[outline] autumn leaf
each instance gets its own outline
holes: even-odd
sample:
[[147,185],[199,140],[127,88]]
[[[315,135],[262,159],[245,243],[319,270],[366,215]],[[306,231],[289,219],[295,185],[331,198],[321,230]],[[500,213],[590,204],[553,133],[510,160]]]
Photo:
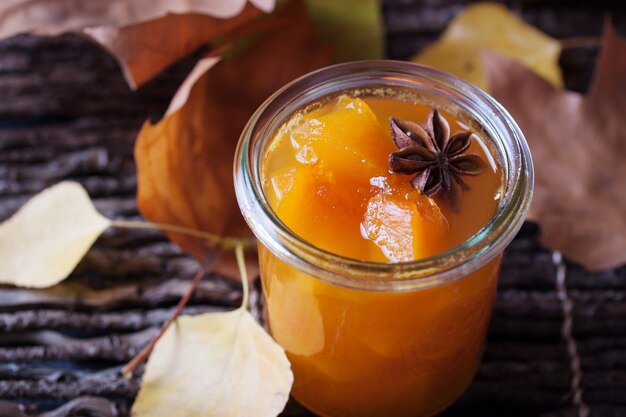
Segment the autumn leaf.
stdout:
[[524,67],[509,59],[492,54],[485,54],[483,60],[491,91],[495,98],[505,106],[520,126],[530,146],[536,171],[535,194],[529,217],[539,223],[543,229],[542,241],[548,247],[559,250],[571,259],[581,263],[591,271],[616,267],[626,262],[626,143],[626,126],[626,40],[619,38],[612,28],[607,28],[603,41],[602,49],[596,66],[595,81],[590,93],[586,96],[557,89]]
[[453,19],[439,41],[427,47],[412,59],[415,62],[434,67],[458,76],[484,89],[487,89],[487,81],[480,61],[479,50],[483,48],[505,55],[525,65],[557,87],[563,86],[561,71],[558,63],[561,47],[559,41],[549,37],[514,15],[504,6],[494,3],[478,3],[467,7]]
[[[138,136],[135,149],[135,155],[138,171],[138,205],[142,214],[153,222],[179,225],[223,236],[252,236],[236,205],[232,175],[232,166],[236,144],[245,124],[256,108],[275,90],[298,76],[330,63],[330,52],[318,45],[302,2],[290,2],[278,16],[274,30],[266,34],[244,53],[219,62],[203,60],[198,65],[210,70],[200,76],[201,71],[193,71],[198,80],[190,89],[188,84],[179,91],[168,114],[157,124],[146,122]],[[187,252],[202,261],[208,248],[203,241],[170,232],[169,237]],[[179,94],[187,95],[187,99],[184,103]]]
[[214,38],[237,28],[264,12],[270,12],[274,6],[274,0],[251,0],[249,5],[245,0],[81,0],[74,1],[54,0],[31,1],[25,0],[14,0],[0,3],[0,38],[24,32],[52,36],[67,32],[75,32],[87,35],[111,52],[119,62],[130,86],[134,88],[144,83],[165,68]]
[[[246,309],[248,297],[248,288],[244,272],[244,300],[242,306],[234,311],[223,313],[209,313],[196,316],[180,316],[157,343],[146,366],[139,393],[132,408],[132,416],[137,417],[180,417],[184,416],[247,417],[274,417],[282,411],[288,399],[293,380],[290,365],[284,351],[264,330],[254,319]],[[239,248],[238,259],[243,271],[243,253]]]
[[121,27],[101,26],[82,30],[86,35],[104,47],[118,60],[128,84],[134,89],[140,86],[151,79],[165,68],[188,55],[196,49],[217,37],[241,27],[259,15],[260,11],[248,3],[241,13],[234,17],[227,19],[222,19],[200,14],[168,15],[151,21],[138,23]]
[[196,316],[181,316],[166,332],[156,345],[147,364],[140,391],[133,406],[132,416],[139,417],[214,416],[218,417],[263,416],[276,416],[282,411],[288,399],[293,377],[285,353],[244,308],[232,312],[220,313],[209,313]]
[[[123,26],[159,18],[171,13],[175,14],[198,13],[224,19],[234,17],[242,11],[246,4],[246,0],[108,0],[78,0],[74,1],[58,0],[13,0],[2,2],[0,9],[0,37],[6,37],[19,33],[27,32],[42,35],[52,36],[71,31],[78,31],[87,27],[110,26]],[[256,0],[251,2],[261,9],[269,12],[273,7],[273,1],[265,0]]]
[[62,182],[43,191],[32,198],[11,217],[0,225],[0,283],[33,288],[43,288],[55,285],[68,276],[102,232],[110,226],[111,222],[97,212],[84,188],[76,182]]
[[317,0],[307,0],[308,9],[315,26],[316,31],[322,40],[333,47],[334,62],[370,59],[380,59],[384,57],[384,30],[382,22],[382,6],[379,0],[345,0],[339,1]]

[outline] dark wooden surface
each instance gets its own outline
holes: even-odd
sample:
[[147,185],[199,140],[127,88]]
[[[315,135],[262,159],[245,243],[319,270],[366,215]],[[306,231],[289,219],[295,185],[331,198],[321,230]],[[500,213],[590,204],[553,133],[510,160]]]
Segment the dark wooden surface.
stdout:
[[[154,334],[173,309],[195,271],[195,264],[156,231],[107,231],[69,280],[49,290],[35,291],[0,287],[0,417],[38,415],[40,410],[57,410],[46,417],[125,415],[138,387],[138,380],[125,380],[119,373],[120,366],[133,356]],[[170,69],[134,94],[126,86],[115,62],[106,53],[77,36],[69,35],[48,39],[23,35],[0,42],[0,219],[6,218],[34,193],[64,178],[82,182],[96,201],[97,207],[110,218],[136,219],[134,166],[132,156],[133,139],[145,118],[158,118],[193,62],[188,60]],[[564,313],[556,288],[557,269],[552,253],[538,245],[539,229],[527,223],[506,255],[484,360],[474,383],[462,399],[443,415],[448,416],[582,416],[587,408],[592,417],[626,416],[626,267],[593,275],[570,263],[566,263],[566,296],[573,302],[571,343],[575,342],[580,361],[582,405],[575,405],[572,387],[572,358],[563,335]],[[527,0],[508,2],[523,17],[554,37],[599,36],[605,14],[610,13],[620,33],[626,34],[626,8],[619,1],[551,1]],[[403,60],[434,40],[465,2],[457,0],[423,1],[387,0],[384,5],[389,57]],[[241,295],[239,285],[217,277],[207,277],[186,312],[192,314],[236,307]],[[587,89],[597,48],[565,50],[561,60],[567,86],[580,92]],[[289,417],[310,415],[293,402],[282,415]]]

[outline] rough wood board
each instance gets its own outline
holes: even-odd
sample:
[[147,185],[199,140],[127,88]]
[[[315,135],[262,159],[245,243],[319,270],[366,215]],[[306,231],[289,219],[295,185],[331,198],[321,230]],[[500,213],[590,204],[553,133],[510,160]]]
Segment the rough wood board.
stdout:
[[[125,381],[119,374],[119,366],[142,347],[170,312],[195,271],[195,264],[155,231],[113,231],[105,233],[69,281],[53,289],[35,292],[9,288],[0,288],[0,416],[35,416],[38,409],[58,409],[55,417],[74,415],[110,416],[125,415],[137,389],[137,380]],[[0,88],[4,99],[0,103],[0,219],[7,217],[32,194],[61,179],[76,179],[85,185],[107,217],[137,218],[132,147],[135,134],[146,117],[159,117],[176,87],[192,64],[192,59],[179,64],[134,94],[127,89],[114,61],[102,51],[78,37],[67,35],[52,39],[21,36],[0,42]],[[580,416],[580,408],[574,406],[570,387],[572,378],[566,345],[561,335],[564,315],[555,289],[556,271],[552,255],[537,244],[538,228],[528,223],[507,251],[485,355],[479,374],[467,393],[444,416]],[[573,333],[582,364],[582,398],[589,407],[590,416],[626,416],[626,268],[591,275],[576,265],[567,264],[567,294],[573,302]],[[405,58],[436,37],[465,2],[460,0],[426,1],[387,0],[384,7],[390,58]],[[605,11],[612,11],[617,28],[626,33],[626,9],[618,1],[582,2],[522,0],[509,3],[529,21],[556,37],[599,35]],[[236,306],[241,294],[237,285],[216,277],[203,283],[187,312],[191,314]],[[561,60],[567,86],[580,91],[587,89],[596,49],[566,51]],[[311,416],[292,401],[283,415],[287,417]],[[257,287],[253,297],[260,299]]]

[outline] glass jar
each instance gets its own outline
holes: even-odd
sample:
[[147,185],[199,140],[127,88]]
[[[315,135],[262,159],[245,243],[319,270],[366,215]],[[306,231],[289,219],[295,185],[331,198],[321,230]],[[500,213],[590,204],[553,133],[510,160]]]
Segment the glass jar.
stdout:
[[[333,417],[404,416],[430,416],[449,406],[469,385],[478,366],[494,298],[502,252],[521,227],[532,199],[533,169],[529,150],[521,132],[510,116],[496,101],[481,90],[453,76],[411,63],[390,61],[364,61],[337,65],[319,70],[299,78],[272,95],[253,115],[243,133],[236,153],[234,174],[237,199],[243,215],[259,241],[259,255],[268,326],[273,337],[284,347],[292,365],[295,377],[292,395],[305,406],[321,416]],[[497,158],[503,174],[498,207],[489,223],[461,245],[431,258],[405,263],[375,263],[346,258],[322,250],[298,237],[277,218],[263,192],[262,163],[275,133],[292,115],[325,98],[347,92],[352,95],[376,94],[391,97],[411,95],[424,104],[441,109],[461,120],[487,141],[492,155]]]

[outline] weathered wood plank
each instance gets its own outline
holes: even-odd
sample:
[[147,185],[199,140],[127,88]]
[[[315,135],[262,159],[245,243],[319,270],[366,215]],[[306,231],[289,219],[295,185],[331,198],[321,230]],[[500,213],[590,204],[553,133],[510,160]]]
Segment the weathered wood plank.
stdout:
[[[102,236],[69,281],[51,290],[35,291],[0,287],[0,356],[6,366],[0,365],[0,398],[26,403],[22,408],[9,401],[0,401],[0,415],[8,417],[125,416],[137,388],[137,380],[125,381],[119,374],[119,366],[140,349],[168,316],[198,266],[156,230],[109,230]],[[49,39],[22,35],[0,42],[0,90],[7,99],[0,102],[0,220],[10,215],[31,195],[61,179],[73,179],[83,183],[102,212],[109,217],[139,219],[134,198],[136,188],[132,151],[134,139],[144,119],[159,117],[194,60],[186,59],[134,94],[128,89],[114,60],[97,47],[76,36],[66,35]],[[444,416],[500,417],[505,416],[579,416],[577,408],[571,406],[569,358],[561,335],[562,311],[555,293],[555,269],[551,253],[539,245],[540,229],[528,222],[506,253],[483,363],[472,387]],[[626,267],[593,275],[568,262],[567,283],[573,303],[574,331],[583,372],[583,395],[593,417],[626,416],[623,392],[626,384]],[[506,0],[523,18],[556,38],[600,35],[604,14],[610,11],[619,31],[626,34],[626,5],[621,1]],[[389,57],[406,58],[437,37],[466,0],[384,0]],[[192,314],[234,308],[241,300],[240,284],[217,278],[204,280],[186,312]],[[586,91],[598,48],[565,50],[560,61],[568,88]],[[263,309],[258,282],[251,296],[251,309],[258,318]],[[312,416],[292,401],[282,415],[286,417]],[[53,414],[40,415],[41,409],[57,409]],[[75,370],[84,364],[95,370]]]

